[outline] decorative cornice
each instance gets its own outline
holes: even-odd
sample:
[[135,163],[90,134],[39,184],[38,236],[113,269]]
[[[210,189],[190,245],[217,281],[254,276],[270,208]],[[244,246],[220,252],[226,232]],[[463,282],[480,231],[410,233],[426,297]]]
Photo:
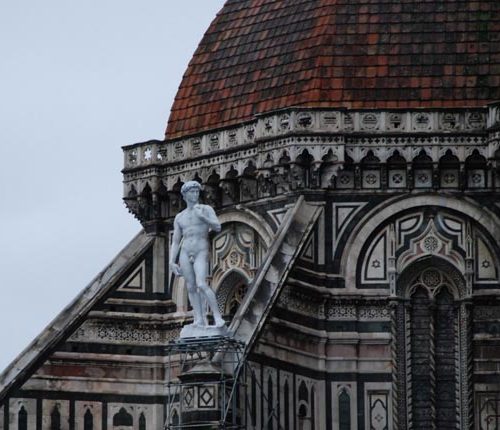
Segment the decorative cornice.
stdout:
[[150,141],[123,147],[125,154],[125,170],[152,165],[162,165],[175,163],[210,155],[214,156],[253,146],[257,143],[271,139],[312,135],[358,134],[362,135],[389,135],[398,136],[410,134],[480,134],[500,124],[500,112],[497,105],[493,105],[488,108],[463,109],[401,110],[359,110],[337,109],[326,110],[308,109],[287,109],[257,116],[255,120],[236,127],[217,129],[204,133],[166,141]]
[[429,188],[477,189],[498,187],[493,176],[489,177],[488,168],[497,169],[500,145],[500,112],[497,103],[484,108],[388,110],[310,109],[296,108],[272,112],[257,116],[255,120],[236,127],[214,130],[205,133],[167,141],[150,141],[124,147],[124,199],[130,211],[144,223],[155,222],[174,216],[183,206],[179,191],[182,183],[188,180],[197,180],[205,185],[207,203],[217,207],[242,203],[307,189],[371,190]]

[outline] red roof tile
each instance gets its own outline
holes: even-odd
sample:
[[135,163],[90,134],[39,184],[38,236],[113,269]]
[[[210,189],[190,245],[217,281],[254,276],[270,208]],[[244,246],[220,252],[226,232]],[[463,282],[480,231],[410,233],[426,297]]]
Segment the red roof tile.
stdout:
[[187,69],[172,107],[167,129],[167,139],[239,123],[250,119],[257,113],[293,106],[315,107],[322,106],[359,108],[480,106],[500,99],[500,1],[431,0],[228,0],[206,32]]

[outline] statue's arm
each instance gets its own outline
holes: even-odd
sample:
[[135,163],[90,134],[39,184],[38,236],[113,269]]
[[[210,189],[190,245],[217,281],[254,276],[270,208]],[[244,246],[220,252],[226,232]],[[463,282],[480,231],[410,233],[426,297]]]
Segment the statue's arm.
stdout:
[[181,228],[180,228],[177,217],[176,217],[174,221],[174,229],[170,251],[169,265],[171,269],[176,275],[180,275],[180,269],[176,262],[180,247],[180,243],[182,236]]
[[217,233],[221,231],[221,225],[214,210],[211,206],[205,205],[205,221],[208,223],[211,230],[217,232]]

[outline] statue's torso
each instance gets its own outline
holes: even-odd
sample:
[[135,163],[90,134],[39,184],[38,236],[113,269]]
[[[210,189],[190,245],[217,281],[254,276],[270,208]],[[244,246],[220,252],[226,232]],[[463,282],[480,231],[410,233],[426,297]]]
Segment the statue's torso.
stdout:
[[208,237],[209,229],[209,225],[198,217],[195,213],[193,209],[184,209],[177,217],[177,222],[181,230],[183,239],[182,246],[182,251],[187,252],[192,252],[196,253],[202,251],[208,250],[209,246]]

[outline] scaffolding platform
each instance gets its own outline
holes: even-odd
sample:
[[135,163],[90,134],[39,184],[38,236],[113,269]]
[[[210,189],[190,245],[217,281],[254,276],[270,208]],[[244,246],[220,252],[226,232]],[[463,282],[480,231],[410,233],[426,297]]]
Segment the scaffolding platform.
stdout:
[[245,429],[245,413],[241,413],[239,406],[246,403],[246,367],[243,357],[245,349],[245,344],[227,336],[213,336],[209,337],[185,338],[172,341],[165,347],[166,359],[166,390],[167,398],[164,430],[197,429]]

